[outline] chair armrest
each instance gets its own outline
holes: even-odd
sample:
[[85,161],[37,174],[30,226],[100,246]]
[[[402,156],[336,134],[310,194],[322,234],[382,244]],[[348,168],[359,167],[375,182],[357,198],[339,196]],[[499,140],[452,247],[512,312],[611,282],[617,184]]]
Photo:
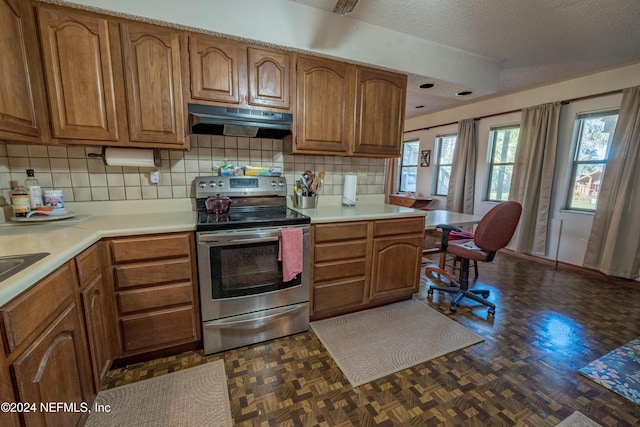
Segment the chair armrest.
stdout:
[[459,227],[454,225],[444,224],[437,224],[436,227],[442,229],[442,233],[441,248],[442,251],[446,251],[448,246],[449,235],[451,231],[461,231],[463,230]]

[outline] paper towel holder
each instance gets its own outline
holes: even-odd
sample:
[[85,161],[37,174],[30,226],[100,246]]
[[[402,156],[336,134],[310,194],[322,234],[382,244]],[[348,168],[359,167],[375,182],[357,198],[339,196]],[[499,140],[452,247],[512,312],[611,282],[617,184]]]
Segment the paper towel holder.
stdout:
[[[95,153],[89,153],[87,157],[94,158],[101,157],[105,165],[105,166],[109,166],[107,159],[107,150],[111,147],[103,146],[101,154]],[[161,162],[160,149],[154,148],[150,150],[152,150],[154,165],[153,167],[157,167],[157,168],[161,167]],[[131,150],[132,153],[136,151],[145,150],[145,151],[150,149],[138,148],[118,148],[124,150]],[[136,165],[134,166],[144,167]]]

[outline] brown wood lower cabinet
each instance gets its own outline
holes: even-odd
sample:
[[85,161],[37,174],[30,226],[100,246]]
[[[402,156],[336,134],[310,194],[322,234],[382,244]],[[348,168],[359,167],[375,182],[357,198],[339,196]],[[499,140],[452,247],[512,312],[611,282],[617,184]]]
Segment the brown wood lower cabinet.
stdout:
[[312,252],[311,320],[315,320],[360,310],[382,304],[408,298],[419,289],[420,265],[424,232],[424,217],[418,217],[397,219],[319,224],[312,225]]
[[[11,372],[11,380],[2,377],[2,395],[12,402],[35,404],[37,410],[19,413],[20,423],[27,426],[71,426],[82,424],[88,415],[82,408],[91,404],[95,396],[92,379],[82,314],[76,303],[78,283],[73,260],[68,262],[41,281],[1,307],[3,341],[13,344],[5,348],[6,362],[0,361],[0,368],[4,362]],[[40,409],[40,403],[63,402],[74,407],[78,411],[45,411]],[[9,424],[1,417],[3,427]],[[13,390],[4,387],[13,385]]]
[[174,347],[189,345],[197,346],[200,340],[200,326],[195,263],[193,233],[169,233],[160,235],[142,236],[113,239],[108,241],[111,276],[114,284],[118,328],[120,356],[124,359],[139,357],[147,353],[169,350]]

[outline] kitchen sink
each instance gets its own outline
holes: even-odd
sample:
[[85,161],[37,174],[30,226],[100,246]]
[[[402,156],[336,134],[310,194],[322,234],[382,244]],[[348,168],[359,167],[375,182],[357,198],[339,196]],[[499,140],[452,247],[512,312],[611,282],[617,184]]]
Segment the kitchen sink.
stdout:
[[32,253],[34,254],[14,255],[0,257],[0,282],[8,278],[22,270],[30,266],[51,253]]

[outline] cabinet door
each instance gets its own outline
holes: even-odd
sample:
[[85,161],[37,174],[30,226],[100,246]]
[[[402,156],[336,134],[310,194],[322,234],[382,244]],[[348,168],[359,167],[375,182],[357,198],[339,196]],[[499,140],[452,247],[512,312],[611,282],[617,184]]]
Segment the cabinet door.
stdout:
[[44,87],[41,78],[41,68],[38,55],[38,46],[33,13],[29,2],[22,0],[0,0],[0,51],[2,55],[0,62],[0,137],[10,139],[38,142],[42,140],[42,132],[46,132],[46,114],[44,104]]
[[[5,352],[2,341],[0,340],[0,364],[0,402],[16,402],[13,390],[13,386],[9,369],[5,364],[4,356]],[[0,425],[4,427],[17,427],[20,425],[17,412],[10,412],[0,411]]]
[[76,406],[79,411],[45,411],[27,412],[23,414],[26,426],[73,426],[78,424],[83,416],[80,409],[83,402],[92,402],[86,362],[86,348],[78,322],[76,306],[71,304],[34,343],[21,354],[12,366],[16,383],[17,399],[22,402],[62,402]]
[[86,15],[48,7],[38,7],[38,16],[42,50],[51,114],[52,135],[57,138],[118,141],[114,80],[107,20],[99,15]]
[[275,51],[250,47],[248,50],[248,88],[247,103],[250,105],[267,107],[290,110],[291,106],[290,102],[291,78],[291,55],[285,52]]
[[401,148],[406,94],[406,76],[362,67],[358,67],[357,80],[356,113],[356,123],[355,138],[352,153],[362,155],[377,155],[382,157],[399,156]]
[[135,23],[121,23],[120,25],[126,92],[130,140],[137,142],[172,144],[180,147],[185,144],[185,133],[184,123],[186,112],[182,94],[181,61],[180,44],[183,34],[175,30],[151,25]]
[[[228,104],[238,104],[242,101],[241,93],[246,92],[246,46],[236,42],[219,38],[196,35],[189,35],[190,74],[191,86],[191,98]],[[242,81],[244,88],[240,88]]]
[[294,151],[336,154],[347,154],[349,143],[353,139],[354,109],[354,91],[355,67],[349,64],[317,58],[303,56],[299,56],[297,64],[297,116],[296,139]]
[[371,280],[371,300],[399,297],[403,295],[409,296],[418,290],[419,283],[423,237],[418,235],[410,236],[386,237],[374,239],[373,248],[373,262]]
[[103,276],[98,273],[81,294],[87,333],[93,378],[94,390],[96,393],[100,390],[100,386],[111,365],[112,359],[110,347],[110,328],[116,327],[105,292],[103,282]]

